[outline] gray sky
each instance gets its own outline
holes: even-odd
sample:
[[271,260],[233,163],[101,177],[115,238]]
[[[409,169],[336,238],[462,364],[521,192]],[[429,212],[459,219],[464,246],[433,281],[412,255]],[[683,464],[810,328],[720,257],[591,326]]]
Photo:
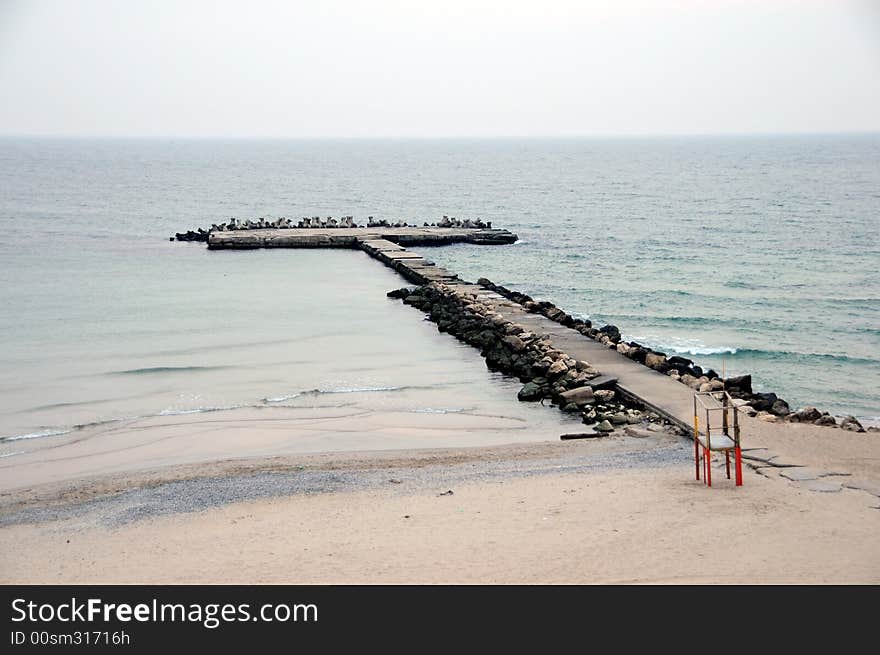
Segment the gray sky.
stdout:
[[376,136],[521,136],[861,131],[880,131],[880,0],[766,0],[590,1],[446,0],[426,1],[362,0],[214,1],[0,0],[0,134],[147,136],[367,137]]

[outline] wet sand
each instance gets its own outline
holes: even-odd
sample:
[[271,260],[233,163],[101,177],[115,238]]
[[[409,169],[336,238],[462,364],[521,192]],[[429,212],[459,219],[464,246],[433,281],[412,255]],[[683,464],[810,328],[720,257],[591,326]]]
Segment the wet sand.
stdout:
[[96,476],[122,474],[189,464],[206,464],[227,459],[257,458],[309,453],[480,446],[555,440],[564,432],[578,430],[583,427],[574,419],[564,420],[557,410],[532,408],[532,415],[544,414],[544,420],[526,420],[518,416],[500,416],[479,412],[442,413],[394,411],[369,411],[356,406],[246,408],[203,414],[143,418],[78,431],[59,437],[3,443],[6,449],[19,454],[0,459],[0,497],[20,489]]
[[[477,447],[278,454],[107,472],[82,479],[47,476],[48,483],[6,492],[0,498],[0,578],[3,582],[60,583],[142,582],[169,583],[547,582],[564,583],[645,582],[880,582],[880,498],[869,490],[880,488],[880,440],[876,433],[858,434],[812,426],[771,424],[749,419],[744,428],[745,447],[771,450],[779,462],[822,473],[821,481],[843,481],[833,493],[810,490],[811,481],[793,481],[780,476],[792,467],[768,466],[754,459],[746,469],[744,487],[736,488],[717,468],[712,490],[693,480],[692,442],[672,435]],[[242,433],[218,428],[213,437],[232,442]],[[261,426],[250,422],[248,438],[260,439]],[[862,488],[847,488],[846,481],[859,480]]]

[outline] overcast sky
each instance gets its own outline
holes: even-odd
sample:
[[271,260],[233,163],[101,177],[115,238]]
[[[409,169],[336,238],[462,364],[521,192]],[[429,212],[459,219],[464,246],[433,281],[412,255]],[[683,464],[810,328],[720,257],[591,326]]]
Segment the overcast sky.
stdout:
[[647,1],[377,0],[210,1],[0,0],[0,134],[144,136],[368,137],[373,136],[535,136],[862,131],[880,131],[880,0],[709,0]]

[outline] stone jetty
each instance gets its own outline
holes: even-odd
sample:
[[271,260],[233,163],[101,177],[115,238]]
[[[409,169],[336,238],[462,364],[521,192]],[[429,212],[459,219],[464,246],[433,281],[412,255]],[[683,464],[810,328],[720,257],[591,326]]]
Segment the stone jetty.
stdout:
[[518,395],[519,401],[547,402],[568,413],[579,415],[583,423],[592,427],[593,433],[578,433],[578,439],[606,434],[626,425],[653,423],[656,427],[671,422],[670,431],[685,430],[677,421],[643,402],[636,394],[622,392],[615,378],[604,375],[587,360],[574,357],[567,349],[560,348],[542,329],[529,329],[519,322],[515,312],[510,314],[507,300],[491,291],[453,278],[445,281],[433,281],[413,289],[405,288],[392,291],[388,295],[425,312],[441,332],[445,332],[481,351],[488,368],[518,378],[524,385]]
[[518,236],[506,230],[492,228],[490,223],[445,218],[437,223],[419,227],[368,218],[367,226],[359,226],[348,216],[338,221],[315,219],[269,224],[263,219],[215,226],[183,240],[205,241],[211,250],[273,248],[348,248],[361,250],[391,268],[416,287],[395,290],[389,294],[422,311],[443,331],[479,349],[489,367],[520,379],[524,385],[517,396],[523,401],[550,402],[564,411],[578,414],[597,433],[608,433],[619,427],[647,421],[669,425],[690,435],[693,417],[693,392],[726,389],[744,411],[763,420],[805,422],[863,432],[863,428],[855,418],[838,419],[811,406],[794,412],[787,402],[773,393],[753,391],[750,375],[722,378],[715,371],[704,370],[690,359],[658,352],[638,343],[624,340],[618,327],[612,325],[594,326],[590,321],[574,317],[549,301],[540,301],[482,278],[473,285],[421,255],[407,250],[405,246],[438,246],[455,243],[501,245],[514,243]]

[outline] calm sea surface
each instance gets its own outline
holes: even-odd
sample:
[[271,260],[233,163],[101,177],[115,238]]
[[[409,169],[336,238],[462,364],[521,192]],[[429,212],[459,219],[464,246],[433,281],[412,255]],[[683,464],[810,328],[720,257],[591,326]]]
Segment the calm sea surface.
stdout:
[[522,242],[504,247],[455,246],[430,250],[431,258],[470,279],[483,276],[556,303],[577,316],[618,325],[627,337],[729,373],[752,372],[756,388],[775,391],[792,403],[871,419],[880,416],[880,135],[807,137],[495,141],[250,141],[0,139],[0,438],[54,434],[79,425],[134,416],[292,402],[321,393],[375,394],[375,403],[418,411],[492,410],[518,386],[486,371],[476,353],[432,329],[415,310],[385,300],[383,292],[404,282],[362,253],[315,251],[208,252],[203,245],[168,242],[169,234],[232,217],[342,215],[432,222],[442,216],[479,217],[519,233]]

